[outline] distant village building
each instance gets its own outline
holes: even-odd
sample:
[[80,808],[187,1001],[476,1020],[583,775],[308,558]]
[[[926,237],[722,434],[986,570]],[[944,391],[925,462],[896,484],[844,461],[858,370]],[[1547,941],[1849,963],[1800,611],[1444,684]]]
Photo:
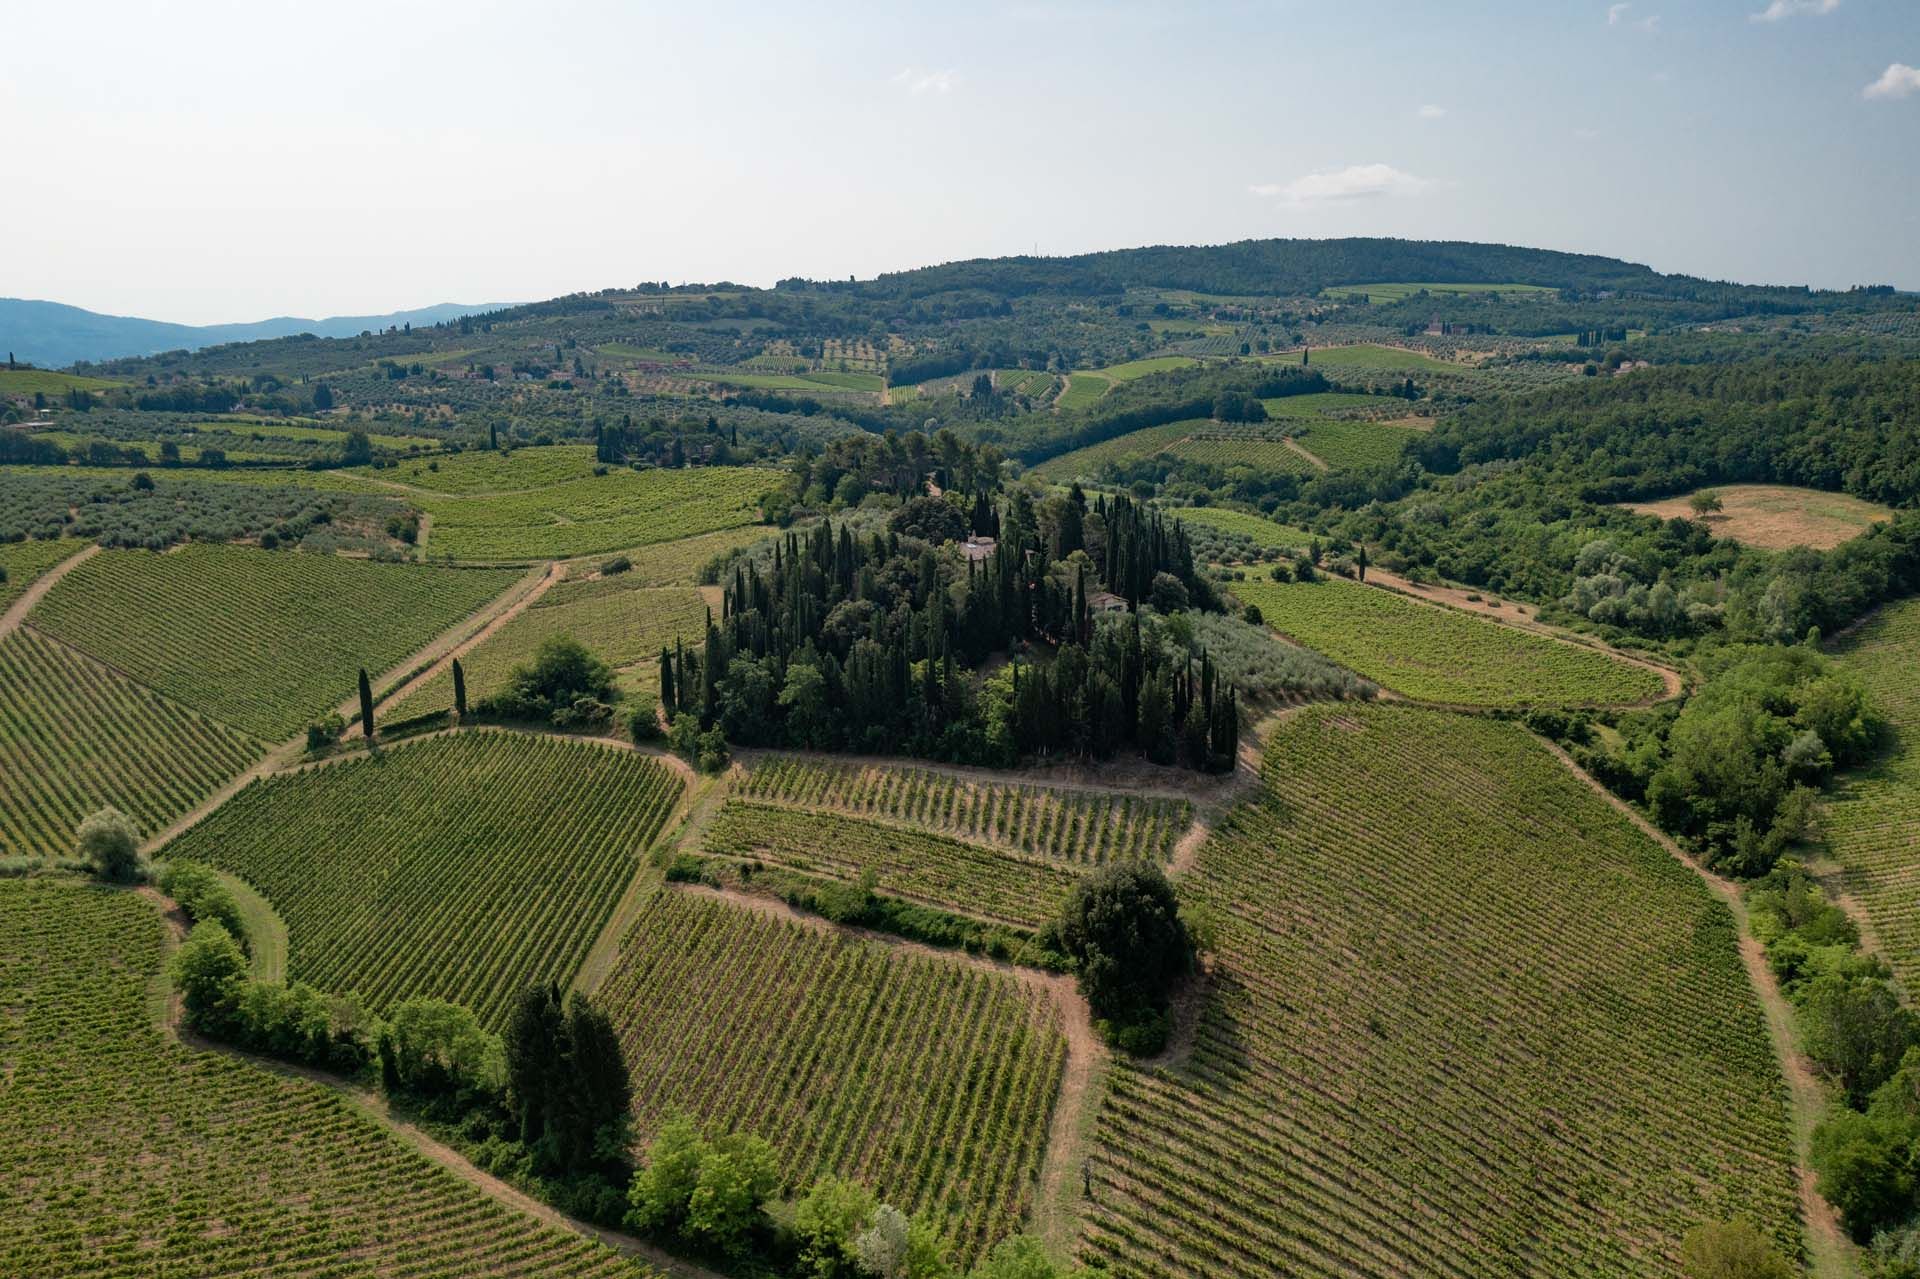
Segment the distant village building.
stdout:
[[1089,593],[1087,597],[1087,604],[1090,612],[1099,613],[1124,613],[1128,611],[1128,602],[1124,597],[1103,590]]
[[965,543],[963,549],[966,558],[972,562],[985,562],[991,558],[996,548],[996,539],[990,537],[970,538]]

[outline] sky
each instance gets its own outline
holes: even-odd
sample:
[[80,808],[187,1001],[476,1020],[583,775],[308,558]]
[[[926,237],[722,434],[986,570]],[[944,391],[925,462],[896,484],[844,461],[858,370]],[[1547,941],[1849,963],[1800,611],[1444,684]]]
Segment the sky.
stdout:
[[523,301],[650,280],[769,284],[784,276],[857,277],[963,258],[1281,237],[1375,235],[1496,241],[1617,256],[1668,271],[1756,283],[1920,285],[1920,1],[1881,0],[1267,0],[1263,3],[773,4],[343,0],[315,3],[131,0],[4,1],[0,118],[12,180],[0,195],[0,294],[188,323],[381,312],[442,302]]

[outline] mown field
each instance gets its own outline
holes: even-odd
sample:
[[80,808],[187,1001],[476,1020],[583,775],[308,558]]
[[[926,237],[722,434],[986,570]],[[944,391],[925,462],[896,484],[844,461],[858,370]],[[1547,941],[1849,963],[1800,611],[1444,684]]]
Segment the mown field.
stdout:
[[1229,539],[1242,540],[1255,547],[1271,550],[1291,550],[1308,548],[1313,539],[1311,534],[1247,512],[1221,507],[1171,507],[1173,514],[1184,523],[1217,533]]
[[1114,382],[1125,382],[1154,374],[1194,365],[1200,362],[1190,357],[1177,355],[1168,355],[1139,359],[1102,368],[1096,371],[1098,375]]
[[1733,917],[1693,874],[1587,788],[1517,725],[1401,707],[1313,706],[1286,720],[1266,748],[1263,792],[1218,826],[1182,887],[1220,921],[1215,966],[1189,1061],[1169,1070],[1117,1064],[1098,1123],[1081,1255],[1121,1276],[1676,1276],[1679,1240],[1698,1222],[1747,1216],[1792,1256],[1800,1236],[1785,1088],[1741,960]]
[[616,968],[595,995],[618,1023],[634,1084],[636,1118],[643,1137],[676,1110],[691,1113],[716,1126],[762,1134],[774,1144],[790,1187],[826,1171],[858,1179],[904,1211],[926,1211],[965,1256],[1018,1229],[1030,1204],[1065,1058],[1065,1042],[1051,997],[1015,976],[837,935],[664,887],[646,901],[621,945]]
[[1863,680],[1876,706],[1892,723],[1896,740],[1880,760],[1840,777],[1825,807],[1825,826],[1829,849],[1845,868],[1847,885],[1865,911],[1887,959],[1909,991],[1920,989],[1920,674],[1914,658],[1920,653],[1920,599],[1910,599],[1888,606],[1858,630],[1831,647],[1841,665]]
[[52,538],[0,543],[0,570],[4,570],[5,580],[0,582],[0,614],[40,576],[64,560],[84,549],[87,540],[76,538]]
[[733,793],[748,798],[895,821],[969,840],[1002,845],[1028,854],[1090,864],[1124,860],[1166,861],[1192,820],[1191,805],[1183,799],[1125,795],[965,778],[912,767],[820,762],[796,757],[770,756],[757,761],[735,785]]
[[166,932],[157,908],[141,895],[52,880],[0,880],[0,1087],[8,1135],[0,1147],[0,1274],[35,1279],[148,1279],[153,1276],[401,1276],[505,1274],[544,1279],[640,1279],[651,1271],[602,1246],[503,1205],[420,1155],[324,1086],[278,1074],[230,1053],[185,1048],[159,1027],[149,985],[162,968]]
[[912,828],[836,814],[785,807],[747,799],[728,799],[703,833],[702,852],[709,856],[772,864],[805,875],[845,881],[857,880],[867,870],[875,872],[880,893],[1019,928],[1034,930],[1054,918],[1079,877],[1068,865]]
[[328,990],[361,992],[377,1010],[422,993],[462,1003],[496,1028],[521,987],[536,980],[569,983],[682,791],[676,774],[633,752],[518,733],[467,731],[258,781],[160,852],[163,859],[204,861],[243,878],[270,901],[289,928],[288,976]]
[[1460,372],[1465,366],[1440,361],[1416,351],[1371,344],[1358,344],[1349,346],[1313,348],[1308,357],[1310,365],[1326,368],[1347,368],[1376,371],[1435,372]]
[[[470,704],[505,688],[514,667],[530,662],[541,643],[554,636],[572,636],[616,668],[634,668],[621,682],[628,688],[658,690],[657,654],[680,637],[696,644],[703,639],[707,603],[694,587],[649,588],[627,574],[608,579],[559,584],[462,658]],[[449,668],[427,680],[384,713],[403,718],[453,707],[452,675]]]
[[[1802,546],[1828,550],[1895,516],[1891,508],[1848,495],[1792,486],[1755,484],[1719,486],[1704,490],[1720,498],[1724,509],[1706,516],[1704,522],[1716,535],[1762,549],[1781,550]],[[1665,520],[1698,518],[1690,507],[1690,493],[1650,502],[1625,504],[1629,509]]]
[[1665,686],[1656,673],[1587,648],[1547,638],[1353,582],[1325,577],[1310,583],[1255,580],[1232,584],[1233,592],[1247,604],[1259,607],[1268,626],[1391,690],[1416,700],[1475,707],[1584,706],[1640,702],[1660,696]]
[[0,856],[72,856],[75,828],[89,814],[110,804],[133,817],[144,835],[153,836],[189,811],[262,754],[263,746],[240,733],[169,700],[26,626],[0,639]]
[[409,500],[433,517],[428,554],[471,560],[519,560],[574,557],[643,546],[760,522],[759,498],[780,483],[777,473],[744,466],[637,471],[622,469],[554,483],[524,491],[467,495],[415,494]]
[[108,550],[77,567],[38,603],[32,623],[190,707],[267,741],[280,742],[355,693],[357,671],[363,667],[375,679],[508,588],[519,576],[512,571],[468,570],[392,564],[228,545],[191,544],[168,553]]

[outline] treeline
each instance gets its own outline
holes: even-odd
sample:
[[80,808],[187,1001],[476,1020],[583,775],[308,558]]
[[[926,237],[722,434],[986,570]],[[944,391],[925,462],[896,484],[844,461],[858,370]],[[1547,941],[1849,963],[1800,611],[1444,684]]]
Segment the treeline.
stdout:
[[703,418],[683,417],[670,422],[656,416],[636,425],[630,414],[624,414],[616,425],[594,421],[594,439],[597,462],[617,466],[640,462],[659,467],[678,468],[690,465],[731,465],[740,442],[737,422],[724,427],[711,413]]
[[[1195,571],[1183,526],[1122,497],[1088,506],[1078,490],[1038,508],[1024,489],[1001,508],[977,497],[915,498],[894,511],[889,531],[861,539],[843,522],[787,535],[768,562],[738,561],[724,584],[722,613],[697,651],[680,646],[660,654],[662,705],[676,733],[709,754],[697,733],[718,731],[734,743],[915,754],[966,763],[1008,765],[1024,755],[1070,754],[1102,758],[1133,748],[1160,762],[1210,769],[1231,767],[1239,730],[1237,697],[1203,654],[1144,637],[1136,610],[1146,603],[1165,613],[1217,605],[1210,588]],[[999,535],[990,553],[940,551],[969,534]],[[997,651],[1011,654],[1009,663],[979,681],[971,671]],[[1034,644],[1057,649],[1051,665],[1019,658]]]
[[769,501],[768,518],[783,525],[810,513],[857,506],[869,495],[883,494],[906,500],[936,490],[968,494],[968,505],[990,501],[1001,488],[1004,458],[995,446],[967,442],[950,430],[940,429],[930,437],[917,431],[879,435],[849,435],[798,450],[788,465],[788,483]]

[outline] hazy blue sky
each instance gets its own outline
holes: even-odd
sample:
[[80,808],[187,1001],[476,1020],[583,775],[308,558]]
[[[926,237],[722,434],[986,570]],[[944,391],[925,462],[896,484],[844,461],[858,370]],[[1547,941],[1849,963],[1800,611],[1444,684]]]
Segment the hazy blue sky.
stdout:
[[52,298],[101,310],[194,322],[378,311],[442,301],[523,300],[647,279],[771,282],[782,275],[846,276],[976,256],[1287,236],[1375,234],[1502,241],[1615,255],[1673,271],[1762,282],[1920,286],[1920,11],[1917,0],[1286,0],[1221,4],[781,5],[478,2],[61,2],[6,5],[0,113],[13,183],[0,202],[0,295]]

